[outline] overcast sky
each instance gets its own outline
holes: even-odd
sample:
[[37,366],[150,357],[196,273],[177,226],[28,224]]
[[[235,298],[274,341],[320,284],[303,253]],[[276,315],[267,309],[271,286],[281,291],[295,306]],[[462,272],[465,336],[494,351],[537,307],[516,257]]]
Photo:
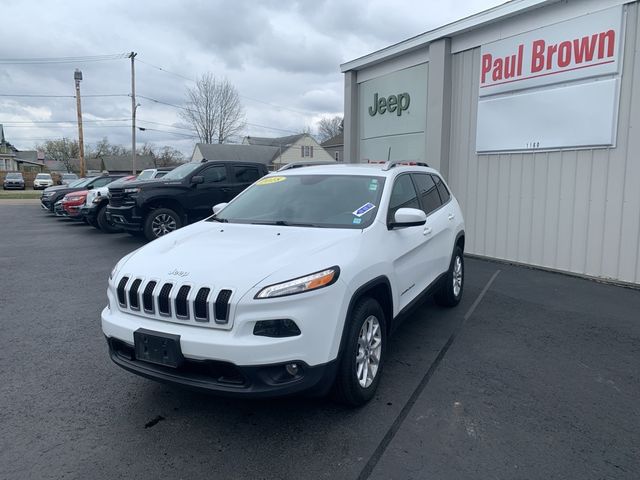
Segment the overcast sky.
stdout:
[[[63,137],[77,138],[73,74],[75,67],[82,70],[84,79],[81,85],[85,126],[85,143],[93,143],[106,135],[111,142],[131,146],[130,61],[125,58],[103,61],[41,64],[9,64],[6,59],[59,58],[137,52],[136,71],[136,92],[139,96],[138,125],[148,129],[138,133],[138,146],[147,141],[156,146],[171,145],[189,156],[196,141],[194,134],[179,117],[179,109],[149,99],[180,106],[185,104],[185,92],[195,78],[208,71],[219,77],[226,77],[238,88],[245,109],[247,126],[244,134],[258,136],[280,136],[298,132],[308,126],[315,132],[316,122],[324,116],[341,115],[343,110],[343,80],[339,64],[437,27],[502,3],[498,0],[317,0],[313,2],[281,0],[247,1],[107,0],[100,2],[72,1],[0,0],[2,23],[0,30],[0,120],[8,140],[23,151],[46,139]],[[70,96],[59,98],[9,96],[18,94]],[[95,98],[90,95],[122,95]],[[42,123],[65,120],[71,123]]]

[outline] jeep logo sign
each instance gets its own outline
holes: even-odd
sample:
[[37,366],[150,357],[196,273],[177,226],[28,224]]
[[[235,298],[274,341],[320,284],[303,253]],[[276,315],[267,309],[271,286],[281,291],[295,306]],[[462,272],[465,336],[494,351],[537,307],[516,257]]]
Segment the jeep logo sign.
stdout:
[[373,117],[377,114],[382,115],[387,112],[391,113],[396,112],[396,116],[401,116],[403,111],[407,110],[410,105],[410,97],[409,93],[402,93],[395,95],[391,95],[388,97],[379,97],[379,94],[375,92],[373,100],[373,105],[369,106],[368,109],[369,115]]

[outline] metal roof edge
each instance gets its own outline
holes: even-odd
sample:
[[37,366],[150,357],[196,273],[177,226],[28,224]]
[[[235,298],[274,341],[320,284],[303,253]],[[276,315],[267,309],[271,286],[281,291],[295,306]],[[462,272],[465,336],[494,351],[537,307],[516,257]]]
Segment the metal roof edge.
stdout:
[[423,47],[436,40],[457,35],[538,8],[560,2],[565,0],[512,0],[503,4],[415,36],[366,55],[344,63],[340,65],[342,73],[353,70],[358,70]]

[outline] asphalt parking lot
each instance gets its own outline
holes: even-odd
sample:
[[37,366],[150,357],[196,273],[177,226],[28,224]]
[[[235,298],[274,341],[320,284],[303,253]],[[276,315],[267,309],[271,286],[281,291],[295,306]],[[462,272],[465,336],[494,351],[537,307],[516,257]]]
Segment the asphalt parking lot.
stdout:
[[144,243],[126,234],[106,235],[89,226],[51,217],[34,205],[0,205],[0,458],[0,479],[204,478],[461,479],[640,478],[640,291],[546,272],[468,258],[464,301],[454,310],[441,309],[428,300],[405,321],[391,341],[384,377],[375,400],[355,411],[322,399],[295,398],[264,401],[221,399],[165,386],[127,373],[110,363],[98,316],[104,305],[108,273],[119,258]]

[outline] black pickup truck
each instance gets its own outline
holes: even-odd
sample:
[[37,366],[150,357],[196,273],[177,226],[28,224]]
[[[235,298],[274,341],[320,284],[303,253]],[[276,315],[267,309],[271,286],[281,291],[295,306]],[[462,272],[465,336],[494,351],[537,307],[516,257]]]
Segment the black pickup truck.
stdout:
[[109,188],[109,204],[106,212],[108,220],[115,225],[133,234],[143,233],[147,239],[152,240],[186,225],[210,216],[214,205],[229,201],[251,184],[268,173],[266,166],[260,163],[232,161],[203,161],[198,163],[192,162],[177,167],[159,180],[151,181],[134,181]]

